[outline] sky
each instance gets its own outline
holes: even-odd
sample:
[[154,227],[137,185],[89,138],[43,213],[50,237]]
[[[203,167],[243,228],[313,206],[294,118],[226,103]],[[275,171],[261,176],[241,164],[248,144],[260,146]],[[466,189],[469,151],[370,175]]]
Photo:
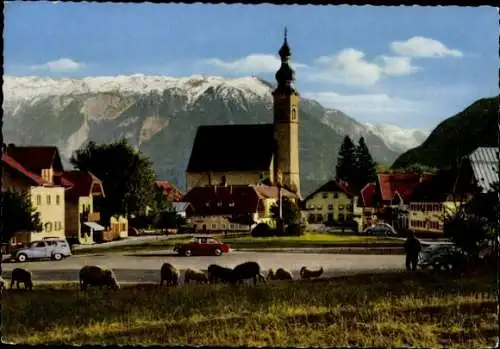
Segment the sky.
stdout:
[[136,74],[177,76],[216,75],[229,77],[258,76],[272,82],[280,63],[277,53],[283,41],[284,27],[288,27],[288,41],[292,51],[292,62],[296,72],[296,87],[302,96],[315,99],[326,107],[338,109],[361,122],[390,124],[430,131],[442,120],[457,113],[479,98],[498,95],[498,9],[493,7],[432,7],[314,6],[254,5],[74,3],[48,2],[10,2],[5,5],[4,52],[5,75],[21,76],[80,77]]

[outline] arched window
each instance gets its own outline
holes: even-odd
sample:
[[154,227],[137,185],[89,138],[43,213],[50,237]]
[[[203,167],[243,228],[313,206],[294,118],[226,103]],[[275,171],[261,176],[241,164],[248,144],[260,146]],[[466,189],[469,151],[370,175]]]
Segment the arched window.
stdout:
[[291,119],[292,121],[296,121],[297,119],[297,112],[295,107],[293,107],[291,113]]

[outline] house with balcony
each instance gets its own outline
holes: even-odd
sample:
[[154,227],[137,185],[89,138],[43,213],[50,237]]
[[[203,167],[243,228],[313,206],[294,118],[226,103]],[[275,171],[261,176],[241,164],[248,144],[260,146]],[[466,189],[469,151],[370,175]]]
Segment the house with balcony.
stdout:
[[105,195],[101,181],[90,172],[80,171],[65,171],[61,174],[61,178],[70,183],[72,183],[72,187],[67,190],[65,195],[66,205],[65,219],[66,225],[66,233],[67,239],[78,244],[90,244],[94,243],[94,232],[105,231],[105,227],[100,224],[101,219],[99,209],[99,202]]
[[302,203],[302,211],[308,223],[313,224],[329,223],[330,224],[341,224],[346,221],[350,221],[355,220],[358,224],[358,229],[362,229],[362,209],[358,204],[358,196],[351,192],[347,183],[335,180],[331,180],[321,186],[305,198]]
[[[182,201],[190,204],[187,208],[187,216],[189,220],[193,225],[196,231],[207,232],[223,231],[227,232],[250,231],[254,223],[266,223],[274,227],[275,223],[271,213],[271,208],[279,199],[279,191],[277,187],[262,185],[237,185],[215,186],[209,186],[197,187],[193,188],[183,197]],[[281,189],[281,195],[296,200],[297,195],[285,189]]]
[[2,155],[2,191],[11,190],[29,192],[34,207],[39,214],[43,230],[40,232],[17,232],[11,242],[14,245],[27,243],[49,237],[61,238],[65,238],[65,191],[72,185],[68,182],[56,180],[53,175],[53,170],[54,166],[51,162],[52,158],[50,153],[54,154],[53,150],[50,150],[45,147],[25,147],[30,149],[26,152],[12,152],[13,144],[8,147],[4,145],[4,151]]
[[409,207],[409,229],[414,232],[420,234],[424,233],[437,234],[443,233],[443,224],[446,215],[455,213],[460,205],[471,199],[476,189],[471,176],[467,176],[459,173],[458,169],[441,169],[430,180],[420,183],[414,191]]

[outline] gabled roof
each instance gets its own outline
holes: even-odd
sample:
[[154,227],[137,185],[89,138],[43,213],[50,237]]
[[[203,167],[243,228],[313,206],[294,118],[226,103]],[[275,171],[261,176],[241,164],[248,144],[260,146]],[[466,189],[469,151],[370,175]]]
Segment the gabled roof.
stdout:
[[7,154],[3,153],[5,154],[2,154],[2,160],[3,164],[14,170],[29,180],[33,185],[40,186],[44,185],[48,185],[50,184],[45,181],[38,175],[34,173],[33,173],[25,168],[19,163]]
[[174,207],[175,212],[182,212],[186,211],[188,207],[191,204],[188,202],[173,202],[172,205],[173,209]]
[[493,189],[492,185],[499,182],[498,169],[499,171],[499,148],[493,147],[480,147],[468,155],[474,175],[478,185],[479,185],[484,193]]
[[156,186],[163,190],[163,192],[167,198],[167,200],[173,202],[180,201],[183,195],[183,194],[179,188],[178,188],[170,182],[166,180],[156,180],[155,182]]
[[183,197],[182,201],[190,203],[193,209],[195,215],[203,215],[207,216],[214,215],[240,215],[254,213],[264,209],[263,203],[259,194],[253,186],[239,185],[231,186],[214,186],[196,187],[192,189]]
[[273,124],[245,124],[241,125],[231,125],[199,126],[194,141],[189,162],[187,168],[187,172],[218,172],[241,171],[263,171],[268,170],[270,166],[274,148]]
[[351,192],[349,187],[347,183],[333,179],[333,180],[328,181],[306,197],[303,201],[306,201],[318,193],[323,192],[342,192],[346,194],[346,195],[350,197],[354,196],[355,195]]
[[372,183],[368,183],[362,188],[360,192],[362,201],[362,205],[365,207],[374,207],[374,200],[376,192],[376,185]]
[[101,180],[94,175],[90,172],[86,171],[66,171],[61,174],[63,180],[65,180],[73,184],[73,185],[68,194],[68,195],[76,197],[83,197],[92,195],[92,194],[104,196],[104,192]]
[[432,174],[406,173],[387,173],[383,174],[378,174],[378,182],[382,201],[392,201],[397,191],[405,203],[409,202],[416,187],[422,182],[428,180],[432,177]]
[[7,148],[7,154],[21,164],[28,170],[37,174],[40,174],[42,169],[46,169],[51,167],[56,171],[63,171],[63,167],[58,148],[54,146],[18,146],[11,144]]

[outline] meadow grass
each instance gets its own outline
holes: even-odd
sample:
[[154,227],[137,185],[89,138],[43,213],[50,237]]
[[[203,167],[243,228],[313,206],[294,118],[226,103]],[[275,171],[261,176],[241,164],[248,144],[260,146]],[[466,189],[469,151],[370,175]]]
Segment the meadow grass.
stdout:
[[38,286],[31,292],[12,290],[4,297],[2,307],[3,339],[19,344],[105,344],[247,346],[398,347],[406,346],[423,347],[483,347],[494,344],[497,331],[497,307],[494,274],[455,279],[445,278],[423,273],[389,273],[359,275],[309,281],[276,282],[254,286],[246,285],[187,285],[171,288],[149,285],[124,286],[118,291],[91,289],[85,292],[78,291],[76,284]]
[[[351,234],[342,234],[312,233],[308,232],[301,236],[265,237],[255,238],[251,236],[233,237],[226,238],[222,235],[213,235],[220,238],[223,242],[228,243],[233,249],[246,249],[285,248],[318,247],[316,248],[351,246],[367,246],[371,245],[380,246],[402,246],[402,242],[389,238],[357,235]],[[190,241],[191,237],[181,237],[165,240],[161,240],[145,241],[139,244],[117,246],[103,247],[98,249],[90,248],[83,248],[75,251],[75,254],[83,254],[97,251],[106,252],[117,251],[115,252],[124,251],[151,250],[166,248],[171,248],[178,243],[184,243]]]

